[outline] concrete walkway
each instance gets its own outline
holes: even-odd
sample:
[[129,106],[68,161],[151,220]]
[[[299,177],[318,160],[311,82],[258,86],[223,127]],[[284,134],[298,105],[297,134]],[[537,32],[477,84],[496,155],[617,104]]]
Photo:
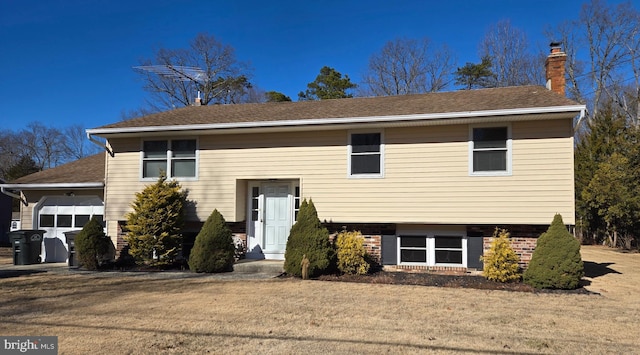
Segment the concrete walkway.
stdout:
[[191,278],[204,277],[227,280],[271,279],[280,276],[283,272],[284,261],[278,260],[241,260],[235,264],[233,272],[211,274],[190,272],[189,270],[181,271],[172,270],[168,271],[119,271],[115,270],[103,271],[89,271],[67,266],[67,263],[46,263],[26,265],[13,265],[11,256],[7,256],[5,252],[0,254],[0,278],[15,277],[23,275],[46,273],[55,274],[78,275],[89,275],[101,277],[119,277],[126,276],[165,279],[176,278]]

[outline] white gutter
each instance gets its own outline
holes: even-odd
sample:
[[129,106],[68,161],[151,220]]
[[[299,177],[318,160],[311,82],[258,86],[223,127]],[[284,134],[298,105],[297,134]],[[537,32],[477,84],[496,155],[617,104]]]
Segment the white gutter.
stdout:
[[7,190],[6,189],[5,185],[0,185],[0,191],[1,193],[11,197],[14,198],[18,199],[21,202],[26,206],[28,205],[27,201],[20,195],[13,193]]
[[99,146],[104,149],[113,157],[114,155],[113,151],[104,143],[98,140],[96,140],[88,131],[90,130],[87,130],[87,137],[89,140],[91,142]]
[[10,189],[19,190],[51,189],[81,189],[100,188],[104,188],[104,183],[100,182],[89,182],[85,183],[44,183],[22,184],[0,184],[0,189],[1,187],[3,193],[6,188]]
[[311,126],[339,124],[368,123],[383,123],[415,121],[434,121],[448,119],[482,117],[535,114],[575,112],[582,114],[585,109],[585,105],[572,105],[568,106],[560,106],[528,108],[457,112],[404,115],[363,117],[333,118],[300,119],[296,120],[264,121],[241,122],[202,124],[155,126],[112,128],[96,128],[87,130],[88,136],[106,134],[177,131],[229,129],[240,128],[257,128],[278,127]]

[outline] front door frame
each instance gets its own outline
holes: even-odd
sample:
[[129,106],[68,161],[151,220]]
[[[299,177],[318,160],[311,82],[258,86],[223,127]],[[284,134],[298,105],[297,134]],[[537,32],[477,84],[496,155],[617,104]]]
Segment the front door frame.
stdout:
[[265,187],[270,186],[287,186],[288,208],[288,230],[295,223],[296,211],[299,206],[300,196],[299,180],[281,179],[276,179],[272,180],[257,180],[248,182],[247,197],[247,258],[252,259],[268,259],[283,260],[285,250],[265,250],[266,240],[265,231],[265,218],[266,214],[265,205]]

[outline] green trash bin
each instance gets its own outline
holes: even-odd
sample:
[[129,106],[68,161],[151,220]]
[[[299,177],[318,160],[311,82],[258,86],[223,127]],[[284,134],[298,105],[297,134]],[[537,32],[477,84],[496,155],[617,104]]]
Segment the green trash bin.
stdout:
[[75,239],[76,235],[82,231],[80,230],[76,230],[74,231],[64,232],[66,241],[68,248],[68,265],[70,268],[79,266],[75,249]]
[[9,237],[13,248],[13,265],[29,265],[30,243],[28,243],[25,234],[18,231],[14,231],[9,233]]
[[26,233],[28,240],[29,238],[30,250],[30,256],[29,260],[31,264],[36,264],[42,262],[41,253],[42,255],[42,248],[43,236],[46,231],[42,230],[27,230]]
[[12,242],[14,255],[14,265],[23,265],[36,264],[41,262],[41,258],[43,235],[46,231],[42,230],[19,230],[8,233]]

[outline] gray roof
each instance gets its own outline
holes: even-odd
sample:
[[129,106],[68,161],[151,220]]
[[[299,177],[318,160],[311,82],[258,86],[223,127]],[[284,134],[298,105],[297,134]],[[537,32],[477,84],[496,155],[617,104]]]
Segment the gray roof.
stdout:
[[149,115],[96,128],[96,130],[110,129],[126,129],[148,127],[208,125],[215,124],[291,121],[299,121],[330,118],[374,117],[465,112],[574,106],[581,104],[540,86],[517,86],[500,88],[431,93],[410,95],[307,101],[225,105],[191,106]]

